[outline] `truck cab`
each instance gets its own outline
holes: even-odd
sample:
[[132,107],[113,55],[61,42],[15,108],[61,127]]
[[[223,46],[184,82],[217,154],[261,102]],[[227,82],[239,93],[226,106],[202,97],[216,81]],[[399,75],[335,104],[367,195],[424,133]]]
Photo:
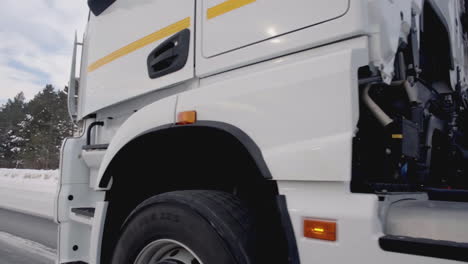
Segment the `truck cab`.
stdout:
[[431,264],[467,262],[468,237],[468,102],[465,55],[468,29],[465,2],[461,0],[298,0],[292,1],[270,0],[88,0],[90,13],[85,35],[75,44],[69,88],[69,112],[78,129],[75,137],[66,139],[62,146],[60,188],[57,199],[55,219],[59,226],[57,263],[168,264],[222,263],[231,264],[278,263],[418,263]]

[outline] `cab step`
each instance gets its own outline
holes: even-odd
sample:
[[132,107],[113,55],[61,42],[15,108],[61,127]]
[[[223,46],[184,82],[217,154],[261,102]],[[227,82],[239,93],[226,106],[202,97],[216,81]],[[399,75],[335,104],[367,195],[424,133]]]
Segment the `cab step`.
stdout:
[[95,208],[71,208],[70,213],[70,219],[74,221],[85,225],[92,226],[95,213]]
[[109,144],[98,144],[94,145],[85,145],[81,148],[84,150],[90,151],[97,150],[107,150],[107,149],[109,146]]
[[91,218],[93,218],[95,213],[95,208],[72,208],[71,211],[77,215],[86,217]]

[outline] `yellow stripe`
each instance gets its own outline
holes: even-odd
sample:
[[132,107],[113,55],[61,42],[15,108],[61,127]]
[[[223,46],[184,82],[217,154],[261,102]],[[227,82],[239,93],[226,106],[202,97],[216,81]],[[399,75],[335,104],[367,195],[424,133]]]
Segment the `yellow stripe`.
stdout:
[[244,6],[250,4],[254,2],[256,2],[256,0],[228,0],[220,4],[210,8],[207,11],[207,19],[212,19],[216,17],[224,14]]
[[117,59],[146,46],[157,41],[174,34],[182,30],[190,27],[191,23],[190,17],[189,17],[182,20],[162,29],[144,37],[126,46],[119,49],[100,59],[88,66],[88,72],[91,72]]
[[403,139],[403,135],[401,134],[392,134],[392,138],[395,139]]

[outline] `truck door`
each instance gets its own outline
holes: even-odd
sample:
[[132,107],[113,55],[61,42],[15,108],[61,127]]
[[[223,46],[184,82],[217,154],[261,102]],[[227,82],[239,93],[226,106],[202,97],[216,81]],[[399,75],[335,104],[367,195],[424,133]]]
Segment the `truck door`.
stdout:
[[202,41],[203,57],[209,58],[238,49],[252,45],[287,33],[321,24],[338,18],[346,13],[349,7],[349,0],[297,0],[293,1],[275,0],[203,0]]
[[153,0],[117,0],[113,1],[89,0],[91,12],[84,43],[83,60],[81,71],[79,117],[83,117],[100,109],[134,97],[160,89],[172,84],[184,81],[194,76],[194,58],[193,54],[194,40],[194,26],[195,0],[173,0],[169,1]]

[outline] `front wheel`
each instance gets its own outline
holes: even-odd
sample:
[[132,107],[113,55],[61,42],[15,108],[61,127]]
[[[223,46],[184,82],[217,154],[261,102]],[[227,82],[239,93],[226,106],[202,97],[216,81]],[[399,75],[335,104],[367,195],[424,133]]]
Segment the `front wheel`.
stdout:
[[253,229],[253,222],[248,211],[238,198],[228,193],[213,191],[181,191],[157,195],[145,201],[136,208],[129,217],[123,227],[121,235],[114,252],[112,263],[117,264],[245,264],[253,263],[253,256],[255,241],[255,233]]

